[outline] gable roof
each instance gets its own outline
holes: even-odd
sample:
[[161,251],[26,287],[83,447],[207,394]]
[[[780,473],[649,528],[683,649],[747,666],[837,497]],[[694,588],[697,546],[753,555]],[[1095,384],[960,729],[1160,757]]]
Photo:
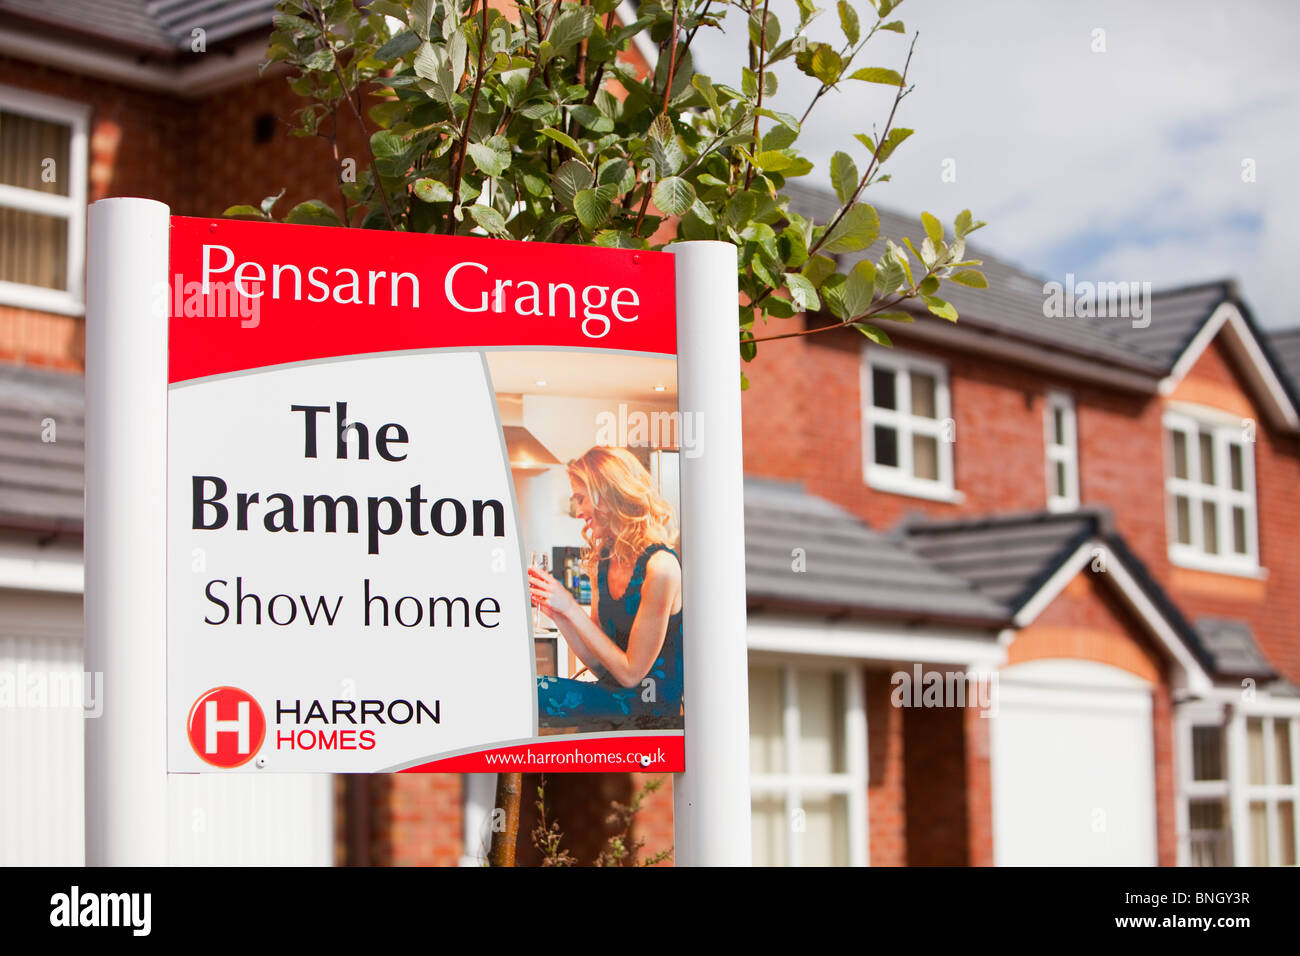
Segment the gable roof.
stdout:
[[1251,629],[1245,622],[1230,619],[1202,618],[1195,624],[1213,663],[1215,673],[1224,677],[1258,677],[1266,679],[1279,676],[1276,671],[1260,651]]
[[190,51],[191,32],[195,27],[204,29],[206,43],[213,44],[257,30],[268,31],[276,0],[0,0],[0,12],[9,18],[25,21],[34,26],[110,41],[115,44],[164,56]]

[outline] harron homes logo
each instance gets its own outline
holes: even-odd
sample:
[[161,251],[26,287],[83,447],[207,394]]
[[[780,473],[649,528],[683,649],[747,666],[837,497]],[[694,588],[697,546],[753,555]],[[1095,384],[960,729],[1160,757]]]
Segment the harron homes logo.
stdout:
[[239,767],[248,762],[259,750],[265,737],[266,721],[259,703],[248,692],[229,686],[221,686],[208,691],[197,699],[188,716],[187,731],[191,746],[199,757],[209,764],[226,769]]

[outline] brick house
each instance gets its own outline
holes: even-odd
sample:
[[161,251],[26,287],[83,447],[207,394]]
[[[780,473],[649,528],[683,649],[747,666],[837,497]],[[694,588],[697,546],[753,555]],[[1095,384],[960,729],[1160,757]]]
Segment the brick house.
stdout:
[[[1156,295],[1146,327],[1130,319],[1045,318],[1043,281],[983,254],[991,289],[957,293],[958,325],[927,319],[890,328],[896,349],[868,348],[856,333],[829,333],[763,346],[744,397],[753,813],[757,864],[1295,864],[1300,754],[1300,508],[1300,331],[1264,336],[1234,285],[1220,281]],[[287,186],[282,206],[334,194],[325,142],[290,138],[281,122],[297,106],[282,76],[257,77],[271,3],[0,0],[0,668],[80,673],[82,260],[85,202],[123,194],[161,199],[180,215],[209,215]],[[493,797],[490,776],[397,775],[382,777],[173,777],[170,829],[175,862],[441,864],[475,861]],[[0,789],[0,862],[81,860],[80,714],[0,708],[0,778],[26,783]],[[637,780],[610,774],[552,779],[549,794],[580,859],[595,857],[610,800],[626,800]],[[651,799],[638,823],[651,851],[671,843],[671,793]],[[824,218],[832,197],[792,187],[795,203]],[[916,233],[913,221],[881,211],[883,235]],[[344,127],[340,151],[361,155],[360,133]],[[39,440],[51,421],[58,440]]]

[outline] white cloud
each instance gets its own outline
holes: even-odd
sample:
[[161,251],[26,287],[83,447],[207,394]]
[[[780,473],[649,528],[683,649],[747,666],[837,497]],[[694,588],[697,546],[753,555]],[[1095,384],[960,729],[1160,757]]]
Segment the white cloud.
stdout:
[[[1234,276],[1265,326],[1300,325],[1300,272],[1289,260],[1300,248],[1300,128],[1300,60],[1294,53],[1300,6],[1286,0],[1245,0],[1237,3],[1100,1],[1085,5],[1026,0],[958,4],[907,0],[896,13],[920,37],[910,73],[918,88],[903,103],[897,123],[917,130],[887,167],[894,181],[873,189],[868,199],[906,212],[928,209],[948,220],[965,206],[991,223],[978,237],[989,250],[1038,273],[1148,279],[1166,286]],[[851,82],[818,105],[805,129],[805,151],[818,165],[808,180],[825,187],[830,153],[843,148],[862,160],[863,149],[851,137],[883,122],[892,98],[887,87]],[[700,69],[736,86],[745,48],[744,20],[732,13],[727,36],[702,30],[695,42]],[[860,64],[901,68],[910,38],[882,33],[869,45]],[[786,64],[775,108],[800,113],[817,85]],[[822,0],[827,9],[811,31],[812,39],[840,40],[834,4]],[[798,20],[792,0],[772,0],[787,35]],[[1242,159],[1256,163],[1256,183],[1242,183]],[[957,182],[941,182],[942,162],[956,161]],[[1105,52],[1092,52],[1096,29],[1104,30]]]

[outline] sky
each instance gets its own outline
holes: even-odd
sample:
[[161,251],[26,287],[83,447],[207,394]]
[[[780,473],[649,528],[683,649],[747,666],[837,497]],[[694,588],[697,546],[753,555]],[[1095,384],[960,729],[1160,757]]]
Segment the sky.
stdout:
[[[877,33],[854,64],[902,69],[912,34],[920,33],[909,74],[916,88],[902,103],[895,124],[916,130],[885,167],[894,179],[867,190],[866,201],[915,215],[928,210],[948,223],[964,207],[989,223],[971,242],[1045,280],[1150,281],[1156,290],[1234,277],[1260,325],[1274,329],[1300,326],[1300,243],[1300,3],[1295,0],[1091,0],[1087,4],[1065,0],[905,0],[890,17],[904,20],[908,34]],[[817,166],[804,182],[829,189],[829,158],[837,149],[849,152],[863,169],[867,151],[851,137],[884,125],[893,96],[888,86],[847,81],[815,107],[800,138],[801,149]],[[745,58],[745,20],[733,10],[723,33],[702,29],[692,46],[697,68],[736,88]],[[801,114],[818,84],[781,63],[775,108]],[[826,10],[810,28],[809,39],[843,44],[833,0],[817,0]],[[799,22],[793,0],[770,0],[787,36]],[[955,171],[955,181],[943,181],[944,168]],[[851,0],[863,12],[868,0]]]

